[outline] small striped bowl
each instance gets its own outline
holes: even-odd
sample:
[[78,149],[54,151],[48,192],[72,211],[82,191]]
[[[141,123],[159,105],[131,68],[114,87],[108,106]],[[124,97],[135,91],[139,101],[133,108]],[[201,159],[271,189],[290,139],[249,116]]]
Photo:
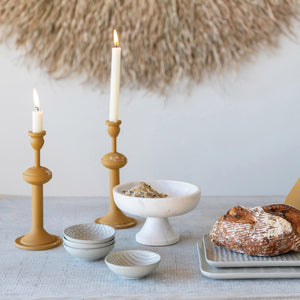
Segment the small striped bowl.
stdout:
[[139,279],[144,277],[148,275],[154,271],[159,264],[161,260],[160,255],[154,252],[142,250],[122,250],[124,251],[115,252],[110,254],[105,258],[105,262],[111,271],[120,276],[127,279]]
[[107,225],[101,224],[87,223],[89,224],[80,224],[74,225],[69,227],[64,230],[64,235],[69,241],[77,243],[94,244],[105,243],[111,240],[115,235],[115,229],[112,227]]

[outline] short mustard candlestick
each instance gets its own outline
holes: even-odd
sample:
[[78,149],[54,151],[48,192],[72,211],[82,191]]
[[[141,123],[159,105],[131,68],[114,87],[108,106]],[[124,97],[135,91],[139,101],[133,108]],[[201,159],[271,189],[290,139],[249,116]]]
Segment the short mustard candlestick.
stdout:
[[108,132],[112,139],[112,152],[108,153],[102,157],[101,162],[105,167],[109,169],[110,195],[110,208],[108,213],[103,217],[96,219],[94,223],[106,224],[118,229],[128,228],[136,225],[136,220],[123,214],[121,210],[117,207],[114,201],[113,194],[113,188],[119,184],[119,169],[126,165],[127,161],[126,157],[122,154],[117,152],[117,143],[116,139],[120,131],[120,126],[121,122],[119,119],[117,122],[105,121],[108,126]]
[[57,236],[49,234],[43,227],[43,184],[47,183],[52,177],[52,172],[44,167],[40,166],[40,150],[44,143],[44,136],[46,133],[46,131],[38,132],[37,133],[29,131],[30,141],[31,145],[34,150],[34,154],[35,160],[34,166],[26,170],[23,174],[23,179],[28,183],[32,184],[32,227],[31,231],[27,234],[16,239],[14,244],[19,248],[26,250],[43,250],[50,249],[56,247],[61,243],[61,239]]

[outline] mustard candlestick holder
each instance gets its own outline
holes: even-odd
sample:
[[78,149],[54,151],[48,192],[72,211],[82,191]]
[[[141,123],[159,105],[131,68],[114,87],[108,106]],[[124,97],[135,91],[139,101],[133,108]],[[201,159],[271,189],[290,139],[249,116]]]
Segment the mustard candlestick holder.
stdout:
[[117,185],[119,185],[119,169],[126,165],[128,159],[122,154],[117,152],[117,137],[120,131],[120,126],[121,122],[119,119],[117,122],[105,121],[108,126],[107,130],[109,135],[112,139],[112,152],[108,153],[102,157],[101,162],[105,167],[109,169],[110,195],[110,208],[108,213],[103,217],[96,219],[94,223],[106,224],[118,229],[128,228],[136,225],[136,220],[123,214],[121,210],[116,206],[113,196],[113,188]]
[[46,133],[46,131],[36,133],[29,131],[30,141],[31,145],[34,150],[34,159],[35,161],[34,166],[26,170],[23,174],[23,179],[28,183],[32,184],[32,227],[31,231],[27,234],[16,239],[14,244],[19,248],[26,250],[43,250],[50,249],[56,247],[61,244],[61,239],[57,236],[49,234],[43,227],[43,184],[47,183],[52,177],[52,172],[44,167],[40,166],[40,150],[44,143],[44,136]]

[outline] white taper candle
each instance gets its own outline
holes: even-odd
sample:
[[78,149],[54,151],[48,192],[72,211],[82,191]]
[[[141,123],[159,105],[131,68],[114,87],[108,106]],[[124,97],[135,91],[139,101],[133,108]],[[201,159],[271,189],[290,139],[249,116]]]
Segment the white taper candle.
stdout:
[[33,90],[33,98],[35,110],[33,111],[32,112],[32,132],[39,133],[43,131],[43,113],[39,108],[39,97],[37,92],[35,88]]
[[119,46],[119,41],[118,36],[116,30],[114,30],[114,43],[115,47],[112,48],[112,53],[111,74],[110,99],[110,103],[109,120],[114,122],[118,121],[119,117],[119,99],[120,77],[121,55],[121,49]]

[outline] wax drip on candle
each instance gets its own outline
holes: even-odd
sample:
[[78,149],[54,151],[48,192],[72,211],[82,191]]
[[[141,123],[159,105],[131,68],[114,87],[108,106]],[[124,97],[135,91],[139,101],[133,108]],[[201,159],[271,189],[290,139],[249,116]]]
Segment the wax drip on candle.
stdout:
[[39,111],[40,110],[39,105],[40,107],[39,101],[39,97],[36,89],[34,87],[33,89],[33,95],[34,107],[36,111]]

